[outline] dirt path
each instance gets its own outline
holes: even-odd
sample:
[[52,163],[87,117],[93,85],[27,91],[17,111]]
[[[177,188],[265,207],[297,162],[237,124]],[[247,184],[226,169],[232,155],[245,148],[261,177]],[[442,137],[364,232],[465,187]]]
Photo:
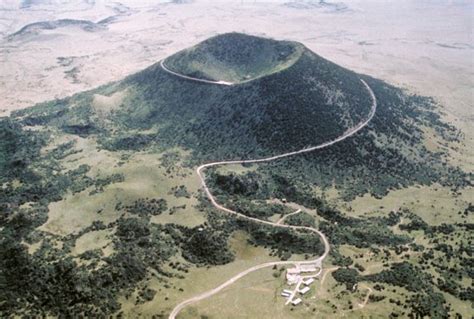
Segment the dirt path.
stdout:
[[326,278],[327,275],[332,272],[335,271],[341,267],[332,267],[334,268],[330,268],[326,269],[320,282],[320,286],[322,287]]
[[[181,310],[187,306],[194,303],[207,298],[219,292],[225,288],[248,274],[261,269],[278,265],[295,265],[312,264],[322,269],[322,262],[327,256],[330,250],[330,246],[324,234],[315,228],[303,226],[297,226],[281,224],[250,217],[220,205],[216,200],[210,191],[206,183],[203,171],[208,168],[222,165],[239,164],[267,162],[279,159],[309,152],[328,147],[346,139],[357,133],[369,123],[375,114],[377,106],[377,101],[373,91],[363,79],[359,80],[363,83],[371,97],[372,101],[371,109],[368,118],[347,131],[339,137],[333,140],[311,147],[266,158],[245,160],[224,161],[214,162],[202,165],[197,168],[197,172],[203,188],[208,198],[214,207],[220,210],[233,215],[239,218],[246,219],[251,221],[276,227],[308,231],[313,232],[320,236],[324,244],[325,249],[323,254],[319,257],[313,260],[295,261],[284,261],[270,262],[254,266],[246,270],[241,272],[215,288],[179,303],[172,311],[169,316],[169,319],[175,319]],[[185,79],[204,83],[220,85],[233,85],[232,83],[224,82],[218,82],[198,79],[182,75],[167,69],[162,59],[161,66],[165,71]]]
[[296,210],[295,212],[288,214],[285,215],[279,219],[276,223],[278,224],[282,224],[287,217],[297,214],[301,212],[301,209]]
[[368,290],[368,292],[363,302],[364,303],[359,303],[358,306],[359,306],[361,310],[362,309],[365,307],[369,300],[369,298],[373,291],[372,288],[369,287],[364,285],[365,286],[361,286],[364,288]]

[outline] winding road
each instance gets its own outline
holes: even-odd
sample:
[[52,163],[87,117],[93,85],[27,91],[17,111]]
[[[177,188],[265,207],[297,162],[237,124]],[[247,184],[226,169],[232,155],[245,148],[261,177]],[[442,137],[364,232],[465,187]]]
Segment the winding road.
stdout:
[[[271,267],[278,265],[293,265],[297,266],[307,264],[313,264],[320,268],[320,272],[316,275],[302,276],[297,286],[301,284],[301,279],[318,276],[322,269],[322,261],[328,256],[330,249],[330,245],[324,234],[315,228],[303,226],[284,225],[279,222],[272,222],[251,217],[245,215],[220,205],[210,191],[205,181],[204,170],[208,168],[222,165],[243,164],[267,162],[283,158],[310,152],[330,146],[346,139],[357,133],[369,123],[375,114],[377,106],[377,100],[372,90],[364,80],[360,79],[370,95],[372,102],[371,109],[367,118],[335,139],[316,146],[305,148],[300,150],[260,159],[238,160],[213,162],[201,165],[197,169],[197,173],[207,197],[215,208],[240,218],[267,225],[301,231],[307,231],[315,233],[321,237],[324,245],[324,253],[314,260],[294,261],[283,261],[269,262],[254,266],[234,276],[217,287],[186,300],[180,303],[173,309],[168,318],[175,319],[181,310],[189,305],[212,296],[248,274],[264,268]],[[177,73],[168,69],[162,60],[160,64],[163,70],[178,77],[185,79],[209,84],[230,86],[235,84],[229,82],[205,80],[191,77]],[[296,288],[292,296],[297,292]]]

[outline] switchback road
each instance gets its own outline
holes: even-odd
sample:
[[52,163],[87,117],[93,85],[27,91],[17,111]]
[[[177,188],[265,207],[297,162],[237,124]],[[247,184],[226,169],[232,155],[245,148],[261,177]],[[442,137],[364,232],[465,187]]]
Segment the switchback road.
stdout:
[[[245,164],[267,162],[283,158],[310,152],[328,147],[344,140],[355,134],[367,125],[371,121],[375,114],[377,106],[377,100],[372,90],[364,80],[360,79],[370,95],[372,102],[371,108],[367,118],[335,139],[316,146],[265,158],[243,160],[221,161],[204,164],[197,168],[197,173],[207,197],[215,208],[240,218],[263,224],[269,225],[273,227],[277,227],[291,229],[299,231],[308,231],[313,232],[320,236],[324,246],[324,253],[314,260],[294,261],[281,261],[269,262],[254,266],[237,274],[217,287],[186,300],[178,304],[169,315],[169,319],[175,319],[181,310],[189,305],[212,296],[248,274],[261,269],[278,265],[296,265],[313,264],[322,269],[322,262],[327,256],[330,250],[330,246],[324,234],[318,230],[312,227],[288,225],[257,219],[259,218],[250,217],[220,205],[210,191],[205,181],[204,170],[208,168],[222,165]],[[162,59],[161,66],[166,72],[185,79],[209,84],[222,85],[235,85],[229,82],[204,80],[186,76],[167,69]],[[306,278],[311,276],[303,276]]]

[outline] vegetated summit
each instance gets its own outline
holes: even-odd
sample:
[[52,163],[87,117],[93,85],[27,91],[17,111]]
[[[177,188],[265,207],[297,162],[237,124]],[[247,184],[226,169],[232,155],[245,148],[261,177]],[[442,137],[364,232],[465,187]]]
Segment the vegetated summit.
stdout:
[[130,129],[158,127],[158,135],[161,140],[193,150],[211,159],[221,158],[226,159],[276,154],[299,149],[311,145],[316,145],[342,135],[347,130],[368,117],[372,103],[369,93],[357,74],[341,67],[315,54],[299,43],[272,40],[241,34],[230,33],[213,37],[189,49],[165,59],[166,66],[175,72],[195,77],[217,80],[245,80],[249,74],[253,80],[230,86],[214,85],[181,78],[165,71],[158,63],[126,79],[121,85],[131,88],[127,103],[113,115]]
[[252,80],[256,78],[274,73],[286,68],[298,60],[305,49],[303,45],[295,42],[285,41],[279,41],[236,33],[230,33],[228,34],[216,36],[202,42],[195,46],[181,51],[166,59],[166,65],[178,73],[194,77],[217,81],[223,81],[235,83]]

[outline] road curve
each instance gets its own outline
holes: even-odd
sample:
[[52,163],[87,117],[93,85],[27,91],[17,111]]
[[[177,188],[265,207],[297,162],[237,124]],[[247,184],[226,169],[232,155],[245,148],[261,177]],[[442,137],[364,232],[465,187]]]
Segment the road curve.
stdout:
[[231,82],[221,81],[216,81],[201,79],[188,76],[175,72],[169,69],[165,64],[165,59],[160,60],[160,65],[163,70],[171,74],[184,79],[208,84],[222,85],[229,86],[233,85],[235,84]]
[[276,223],[277,224],[282,224],[283,222],[284,221],[289,217],[293,215],[298,214],[301,212],[301,209],[299,209],[291,213],[285,215],[279,219]]
[[[322,262],[327,256],[330,250],[330,246],[324,234],[315,228],[303,226],[297,226],[281,224],[259,219],[258,218],[250,217],[220,205],[210,191],[206,183],[203,171],[207,168],[222,165],[256,163],[267,162],[296,155],[310,152],[330,146],[346,139],[355,134],[367,125],[371,120],[375,114],[377,106],[377,101],[375,95],[370,87],[364,80],[360,79],[371,96],[372,102],[370,113],[366,119],[347,131],[339,137],[333,140],[311,147],[270,157],[258,159],[225,161],[214,162],[201,165],[197,169],[197,174],[200,180],[206,195],[214,207],[220,210],[236,216],[239,218],[246,219],[251,221],[276,227],[314,232],[320,236],[323,242],[325,250],[323,254],[314,260],[294,261],[283,261],[269,262],[254,266],[236,275],[217,287],[208,291],[186,300],[180,303],[173,309],[168,318],[175,319],[182,309],[191,304],[207,298],[219,292],[236,281],[250,273],[261,269],[278,265],[292,265],[315,264],[321,267]],[[227,82],[223,83],[193,78],[176,73],[166,68],[162,59],[161,65],[164,70],[179,77],[186,79],[210,84],[225,85],[232,85]]]
[[363,302],[358,304],[358,305],[360,309],[364,308],[367,304],[371,295],[373,292],[372,288],[364,285],[362,287],[367,289],[367,295],[365,297]]

